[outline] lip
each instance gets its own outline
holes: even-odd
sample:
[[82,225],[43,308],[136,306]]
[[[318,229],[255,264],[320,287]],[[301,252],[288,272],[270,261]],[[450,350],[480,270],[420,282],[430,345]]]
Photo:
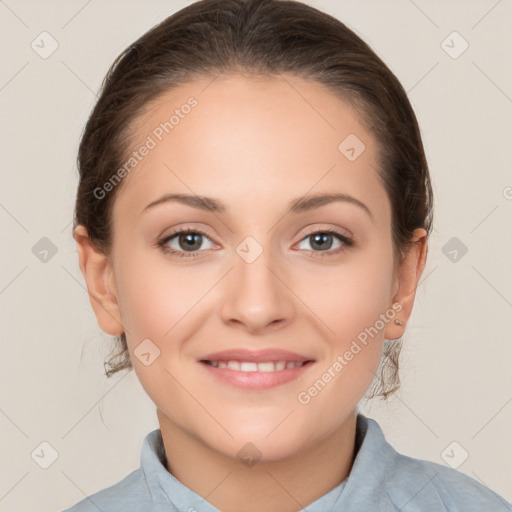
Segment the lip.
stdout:
[[[198,360],[201,366],[214,378],[220,382],[242,389],[253,390],[268,390],[287,383],[297,379],[310,369],[314,365],[315,360],[290,351],[274,349],[268,349],[255,351],[247,349],[233,349],[212,353]],[[258,362],[283,361],[303,362],[303,366],[270,372],[262,372],[258,371],[250,372],[245,372],[227,368],[214,367],[206,363],[206,361],[228,361],[233,360],[260,363]]]
[[300,362],[313,361],[313,359],[293,352],[279,349],[271,349],[253,350],[240,348],[238,349],[231,349],[208,354],[200,358],[200,361],[223,361],[234,360],[252,362],[256,362],[287,361]]

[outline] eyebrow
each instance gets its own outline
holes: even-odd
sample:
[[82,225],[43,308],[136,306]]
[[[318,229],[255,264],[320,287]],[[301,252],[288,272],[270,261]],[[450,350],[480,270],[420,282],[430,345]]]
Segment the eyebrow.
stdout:
[[[343,202],[355,205],[364,210],[369,216],[373,223],[374,217],[368,206],[353,196],[341,193],[319,193],[321,194],[312,195],[295,199],[289,203],[286,213],[298,214],[307,212],[325,205],[335,202]],[[166,194],[147,205],[141,213],[163,203],[175,202],[195,208],[214,213],[223,213],[227,211],[227,206],[218,200],[210,197],[204,196],[185,194]]]

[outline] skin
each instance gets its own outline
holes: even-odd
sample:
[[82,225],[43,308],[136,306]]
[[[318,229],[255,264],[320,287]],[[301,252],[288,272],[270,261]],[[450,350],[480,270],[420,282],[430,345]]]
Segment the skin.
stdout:
[[[356,110],[317,83],[289,76],[257,78],[233,74],[197,80],[166,93],[138,119],[133,132],[134,149],[139,147],[156,126],[193,96],[199,103],[124,180],[113,205],[113,248],[107,256],[93,248],[82,225],[75,230],[80,263],[99,326],[108,334],[119,335],[125,330],[134,370],[149,397],[154,401],[167,455],[169,472],[220,510],[227,512],[298,511],[320,497],[346,478],[353,464],[357,404],[371,383],[381,358],[384,340],[401,337],[414,304],[415,291],[425,265],[427,238],[424,229],[414,231],[414,244],[397,267],[394,263],[391,233],[391,204],[376,171],[378,144],[362,123]],[[300,378],[269,390],[244,390],[215,380],[197,360],[210,352],[234,348],[285,348],[316,361]],[[403,309],[395,315],[404,325],[391,321],[307,404],[300,404],[297,394],[308,389],[347,350],[358,334],[371,326],[398,301]],[[167,255],[155,244],[176,229],[196,228],[207,234],[196,245],[197,258]],[[372,217],[361,207],[348,202],[334,202],[305,213],[285,214],[289,200],[322,192],[340,192],[355,197],[369,208]],[[211,196],[227,205],[225,213],[212,213],[177,203],[164,203],[141,213],[147,205],[169,192]],[[367,148],[355,161],[349,161],[337,148],[349,134],[356,134]],[[132,353],[146,337],[160,349],[160,355],[147,367]],[[311,235],[330,228],[354,239],[353,247],[345,246],[334,236],[320,249]],[[250,264],[235,251],[248,235],[255,239],[263,252]],[[249,441],[261,452],[261,458],[252,468],[241,463],[236,453]],[[187,255],[187,244],[176,237],[166,245]]]

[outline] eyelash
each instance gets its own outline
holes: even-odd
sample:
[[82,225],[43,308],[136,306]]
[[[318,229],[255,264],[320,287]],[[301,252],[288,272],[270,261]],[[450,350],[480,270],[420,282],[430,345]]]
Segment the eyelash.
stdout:
[[[158,247],[166,254],[174,256],[193,258],[198,257],[202,251],[189,252],[181,251],[177,251],[169,248],[166,244],[178,235],[191,233],[198,234],[210,239],[208,235],[200,230],[188,228],[186,229],[178,230],[165,237],[157,242]],[[317,234],[330,234],[335,236],[340,241],[344,244],[338,249],[326,251],[310,251],[313,253],[313,257],[323,257],[334,256],[349,249],[353,246],[353,240],[346,236],[331,228],[312,232],[303,237],[300,241]]]

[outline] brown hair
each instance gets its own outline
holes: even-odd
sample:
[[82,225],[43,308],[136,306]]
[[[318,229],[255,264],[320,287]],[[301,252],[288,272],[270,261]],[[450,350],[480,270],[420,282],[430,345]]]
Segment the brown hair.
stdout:
[[[364,41],[337,19],[312,7],[293,0],[201,0],[173,14],[144,34],[117,57],[105,76],[97,102],[88,120],[81,138],[77,161],[79,176],[74,225],[83,224],[97,249],[108,255],[111,245],[112,207],[122,182],[100,199],[96,191],[112,177],[129,155],[134,122],[149,104],[168,91],[196,78],[216,75],[221,72],[268,76],[286,73],[323,84],[332,92],[355,105],[363,121],[379,142],[379,173],[392,206],[392,236],[396,263],[409,246],[414,228],[424,227],[429,235],[432,228],[432,189],[418,123],[405,91],[393,73]],[[370,396],[387,396],[399,388],[398,363],[401,339],[385,343],[383,356]],[[132,368],[124,332],[116,341],[117,349],[108,362],[107,377],[123,369]]]

